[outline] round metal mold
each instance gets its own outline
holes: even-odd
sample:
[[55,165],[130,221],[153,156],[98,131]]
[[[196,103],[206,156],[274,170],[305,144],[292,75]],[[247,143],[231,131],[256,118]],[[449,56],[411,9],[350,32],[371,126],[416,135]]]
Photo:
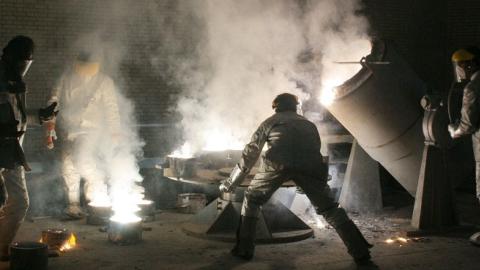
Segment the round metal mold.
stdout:
[[[241,214],[242,202],[234,201],[229,201],[218,198],[192,217],[189,221],[185,222],[182,226],[183,231],[188,235],[213,240],[233,242],[236,240],[236,233]],[[256,243],[260,244],[275,243],[282,243],[300,241],[313,236],[313,230],[279,201],[271,199],[262,207],[257,224],[256,233]]]
[[119,245],[130,245],[139,243],[142,239],[142,235],[143,229],[141,221],[135,222],[125,223],[117,222],[119,221],[110,220],[108,230],[107,229],[108,235],[108,240],[113,243]]
[[139,214],[141,217],[143,222],[151,222],[155,220],[155,216],[156,212],[155,204],[153,201],[149,200],[142,200],[138,205],[140,208]]
[[107,225],[112,214],[112,211],[111,206],[100,206],[90,205],[90,203],[87,207],[87,218],[86,220],[87,224],[92,225]]
[[34,242],[16,242],[10,245],[10,270],[48,270],[48,245],[44,243]]
[[72,234],[71,232],[70,232],[66,229],[49,229],[42,231],[41,238],[41,242],[48,245],[48,248],[54,250],[60,250],[63,245],[68,241]]
[[201,193],[182,193],[177,195],[177,207],[178,211],[182,213],[193,214],[197,213],[203,209],[206,205],[207,203],[207,199],[205,194]]
[[181,178],[186,178],[186,179],[194,177],[196,174],[196,159],[194,158],[184,158],[171,156],[167,156],[167,164],[168,164],[165,169],[169,172],[169,174],[176,178],[180,179]]

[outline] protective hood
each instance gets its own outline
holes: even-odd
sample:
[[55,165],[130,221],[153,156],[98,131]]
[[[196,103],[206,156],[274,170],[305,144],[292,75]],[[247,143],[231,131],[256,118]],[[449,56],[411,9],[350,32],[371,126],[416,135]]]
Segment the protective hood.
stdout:
[[17,71],[19,75],[23,78],[27,73],[30,67],[33,62],[33,60],[24,60],[19,62],[17,68],[18,68]]
[[92,77],[96,75],[99,71],[100,65],[98,62],[76,62],[74,65],[74,70],[76,74],[82,77]]

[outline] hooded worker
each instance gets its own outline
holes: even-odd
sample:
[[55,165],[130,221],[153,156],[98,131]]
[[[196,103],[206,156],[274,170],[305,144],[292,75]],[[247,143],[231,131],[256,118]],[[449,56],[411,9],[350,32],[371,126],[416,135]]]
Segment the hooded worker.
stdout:
[[331,226],[335,228],[337,232],[347,247],[349,252],[358,264],[371,264],[369,250],[371,246],[365,239],[354,223],[350,220],[346,213],[332,198],[327,183],[328,165],[324,163],[320,151],[321,141],[315,125],[302,116],[296,113],[298,103],[297,96],[287,93],[276,96],[271,107],[276,111],[274,115],[264,121],[258,128],[253,135],[250,142],[244,148],[241,159],[227,180],[220,185],[220,192],[232,192],[246,177],[256,162],[261,153],[265,143],[267,143],[268,150],[263,154],[261,167],[250,184],[246,191],[242,207],[241,220],[237,232],[237,241],[235,246],[232,250],[232,255],[249,260],[254,256],[254,247],[256,223],[261,207],[284,182],[292,180],[303,190],[314,206],[318,214],[322,215]]
[[[84,192],[87,203],[99,199],[105,201],[107,194],[106,175],[104,171],[107,161],[101,158],[103,154],[98,149],[105,149],[105,145],[112,144],[112,139],[120,133],[120,119],[115,86],[112,79],[100,71],[100,61],[90,53],[82,52],[77,57],[71,70],[62,76],[57,86],[53,91],[49,103],[57,103],[60,113],[56,120],[59,127],[59,140],[62,145],[62,173],[65,184],[68,205],[64,212],[69,217],[73,219],[82,218],[84,213],[80,205],[80,184],[82,177],[85,181]],[[97,160],[102,160],[103,164],[99,164]]]
[[9,41],[2,54],[0,61],[0,261],[5,261],[9,259],[9,247],[27,212],[29,201],[25,178],[25,171],[29,169],[22,147],[23,136],[27,129],[27,123],[32,124],[52,118],[54,114],[53,107],[41,109],[37,113],[27,110],[26,99],[27,88],[24,78],[33,60],[34,43],[31,38],[24,36],[18,36]]
[[[452,56],[452,61],[454,69],[455,80],[458,82],[467,82],[463,92],[462,106],[461,111],[461,117],[459,123],[449,125],[449,131],[453,139],[468,135],[472,135],[472,142],[474,155],[476,163],[476,191],[477,197],[480,202],[480,99],[480,49],[476,47],[469,47],[471,48],[457,50]],[[480,232],[471,237],[473,243],[480,246]]]

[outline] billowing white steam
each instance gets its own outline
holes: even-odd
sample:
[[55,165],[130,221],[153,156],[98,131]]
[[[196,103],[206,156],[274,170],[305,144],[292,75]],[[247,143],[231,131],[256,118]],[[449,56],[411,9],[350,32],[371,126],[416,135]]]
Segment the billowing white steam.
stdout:
[[206,23],[203,30],[204,41],[197,49],[199,61],[208,62],[207,66],[198,77],[204,85],[201,89],[187,89],[187,96],[179,99],[178,108],[183,117],[184,136],[191,145],[193,151],[207,150],[241,149],[248,140],[251,134],[264,118],[272,114],[271,102],[276,95],[285,92],[292,92],[303,97],[296,84],[292,68],[296,65],[298,53],[304,49],[305,43],[301,27],[300,11],[295,1],[272,0],[266,1],[222,1],[211,0],[199,2],[196,8],[199,18]]
[[[92,199],[92,205],[111,205],[114,212],[113,219],[126,222],[139,220],[134,213],[140,209],[135,205],[143,199],[143,188],[138,184],[142,179],[136,159],[141,158],[143,143],[139,137],[134,116],[134,108],[132,102],[125,97],[112,79],[103,73],[108,66],[104,59],[108,59],[112,65],[112,58],[119,62],[121,53],[117,51],[107,42],[103,42],[93,34],[81,39],[76,46],[76,50],[88,52],[96,57],[100,62],[101,70],[97,76],[105,77],[101,84],[90,84],[91,89],[87,86],[75,89],[82,84],[75,72],[70,71],[63,75],[66,81],[78,81],[75,86],[64,91],[76,91],[80,95],[78,99],[60,105],[60,117],[67,120],[71,124],[62,126],[68,134],[78,134],[76,138],[82,140],[82,144],[74,144],[73,154],[80,160],[84,160],[94,164],[89,170],[93,170],[93,174],[102,177],[88,177],[92,175],[83,175],[89,183],[91,188],[86,191],[88,197]],[[78,107],[76,102],[85,107],[77,111],[70,108]],[[82,167],[76,167],[77,171],[82,175]],[[82,127],[84,122],[89,122],[86,128]],[[93,151],[83,151],[87,148]],[[108,54],[103,53],[108,50]],[[82,92],[86,96],[81,96]],[[88,128],[93,126],[93,130]]]
[[119,138],[112,138],[115,144],[113,151],[106,156],[109,187],[109,195],[112,201],[112,209],[114,212],[112,219],[125,222],[132,221],[140,221],[135,213],[140,210],[137,204],[141,202],[144,196],[144,190],[139,184],[143,179],[139,172],[137,158],[139,158],[142,151],[143,143],[138,136],[138,132],[135,126],[134,111],[132,103],[119,92],[117,92],[117,99],[120,109],[120,116],[121,132]]
[[308,11],[305,18],[306,22],[308,40],[315,55],[321,55],[319,66],[321,82],[320,96],[322,104],[327,105],[333,101],[334,97],[333,88],[340,85],[358,72],[361,68],[361,64],[340,64],[337,62],[348,62],[357,61],[360,63],[361,58],[369,54],[371,49],[371,45],[367,34],[368,28],[368,23],[365,17],[358,14],[360,5],[360,0],[337,0],[333,1],[325,0],[320,1],[309,1],[306,8]]
[[[203,150],[241,149],[260,122],[273,113],[270,104],[275,96],[283,92],[290,92],[298,95],[302,100],[319,95],[323,85],[330,88],[340,84],[358,71],[361,65],[337,65],[333,61],[358,61],[371,50],[366,32],[368,24],[363,17],[356,15],[359,7],[359,0],[319,0],[313,1],[277,0],[208,0],[199,2],[189,2],[182,10],[193,10],[199,20],[198,33],[201,37],[193,59],[172,64],[179,67],[176,74],[184,88],[184,96],[180,98],[177,109],[182,115],[182,125],[187,143],[194,153]],[[302,60],[302,55],[308,56]]]

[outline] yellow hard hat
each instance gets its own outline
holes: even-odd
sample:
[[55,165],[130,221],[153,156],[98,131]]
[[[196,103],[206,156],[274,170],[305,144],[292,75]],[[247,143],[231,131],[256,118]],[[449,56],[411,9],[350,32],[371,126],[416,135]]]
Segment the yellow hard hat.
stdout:
[[100,66],[100,63],[96,62],[84,62],[76,61],[74,65],[74,69],[76,73],[77,74],[81,76],[90,77],[91,77],[97,74],[99,70]]
[[452,62],[456,62],[469,61],[474,59],[475,57],[475,55],[468,51],[464,49],[460,49],[456,51],[455,51],[452,56]]

